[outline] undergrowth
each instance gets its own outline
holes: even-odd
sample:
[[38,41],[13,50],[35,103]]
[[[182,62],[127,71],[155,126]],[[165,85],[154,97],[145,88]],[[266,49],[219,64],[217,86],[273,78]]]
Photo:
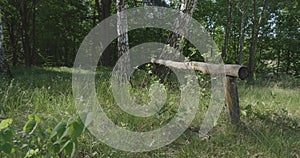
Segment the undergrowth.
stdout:
[[[300,157],[300,112],[299,105],[300,83],[299,79],[277,80],[269,80],[259,79],[252,85],[240,80],[239,90],[241,109],[241,122],[237,125],[230,125],[225,109],[221,114],[214,128],[203,137],[199,137],[196,129],[200,127],[204,116],[210,102],[210,78],[199,74],[199,81],[201,88],[199,109],[195,118],[188,129],[174,142],[157,150],[140,153],[133,153],[116,150],[101,142],[86,128],[91,122],[90,118],[88,113],[77,113],[72,92],[72,68],[25,68],[14,68],[15,79],[10,80],[1,75],[0,92],[0,157]],[[96,88],[98,100],[109,118],[117,125],[125,129],[136,131],[151,131],[167,124],[176,114],[180,101],[180,91],[175,77],[170,84],[164,85],[167,96],[166,102],[157,114],[147,118],[139,118],[128,114],[118,107],[114,99],[110,84],[110,68],[99,68],[96,77]],[[152,83],[158,83],[158,79],[141,71],[137,71],[132,78],[132,88],[130,92],[140,104],[148,103],[151,99],[150,91]]]

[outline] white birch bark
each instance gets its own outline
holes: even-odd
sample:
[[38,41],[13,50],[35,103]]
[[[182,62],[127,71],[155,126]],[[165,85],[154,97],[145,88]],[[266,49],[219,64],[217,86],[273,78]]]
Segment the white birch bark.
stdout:
[[12,75],[10,71],[9,66],[7,63],[4,52],[3,43],[3,28],[1,19],[1,15],[0,18],[0,71],[5,73],[6,74],[10,77],[12,77]]

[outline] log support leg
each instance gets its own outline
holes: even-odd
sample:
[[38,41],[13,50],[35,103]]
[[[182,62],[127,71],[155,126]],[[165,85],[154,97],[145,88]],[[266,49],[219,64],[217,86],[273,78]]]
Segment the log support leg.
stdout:
[[225,92],[226,96],[226,103],[227,111],[229,115],[229,118],[232,124],[237,124],[240,120],[240,109],[239,102],[238,91],[237,87],[236,78],[228,76],[226,78],[226,88]]

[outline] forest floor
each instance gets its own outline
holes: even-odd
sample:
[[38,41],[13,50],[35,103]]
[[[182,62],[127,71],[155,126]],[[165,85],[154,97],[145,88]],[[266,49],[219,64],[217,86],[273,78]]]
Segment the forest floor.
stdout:
[[[229,123],[226,112],[224,108],[214,128],[204,137],[199,137],[198,133],[191,130],[187,130],[171,144],[153,151],[138,153],[134,153],[117,150],[102,143],[87,130],[84,130],[78,119],[78,115],[72,91],[72,68],[26,68],[20,67],[13,70],[15,77],[11,82],[1,75],[0,92],[0,144],[0,157],[23,157],[27,156],[44,157],[67,157],[71,155],[75,157],[178,157],[285,157],[300,157],[300,79],[289,77],[278,79],[259,78],[254,83],[249,84],[245,81],[239,81],[239,93],[241,108],[241,122],[238,126]],[[180,101],[180,91],[170,84],[166,91],[168,95],[167,102],[161,110],[159,115],[152,116],[148,118],[136,118],[127,114],[118,107],[114,100],[110,84],[110,69],[100,68],[96,76],[96,90],[98,99],[112,121],[122,128],[134,131],[149,131],[164,125],[175,115]],[[133,81],[135,88],[130,91],[142,103],[149,102],[149,87],[147,82],[155,82],[151,78],[139,71]],[[201,105],[191,126],[197,128],[200,124],[209,103],[210,94],[204,90],[200,97]],[[203,85],[204,89],[209,89],[209,81]]]

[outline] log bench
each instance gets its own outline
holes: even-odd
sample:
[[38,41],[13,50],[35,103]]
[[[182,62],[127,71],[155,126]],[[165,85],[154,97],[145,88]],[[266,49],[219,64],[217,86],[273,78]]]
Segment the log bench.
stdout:
[[200,71],[204,74],[224,74],[224,72],[226,76],[225,89],[225,93],[226,99],[225,97],[227,112],[228,112],[231,123],[236,124],[240,121],[240,109],[238,91],[236,80],[238,78],[242,80],[246,79],[247,78],[249,73],[247,67],[241,65],[231,64],[227,64],[223,65],[219,64],[215,64],[200,62],[193,62],[195,61],[187,62],[179,62],[167,60],[153,60],[150,62],[170,67],[172,67],[177,69],[196,70]]

